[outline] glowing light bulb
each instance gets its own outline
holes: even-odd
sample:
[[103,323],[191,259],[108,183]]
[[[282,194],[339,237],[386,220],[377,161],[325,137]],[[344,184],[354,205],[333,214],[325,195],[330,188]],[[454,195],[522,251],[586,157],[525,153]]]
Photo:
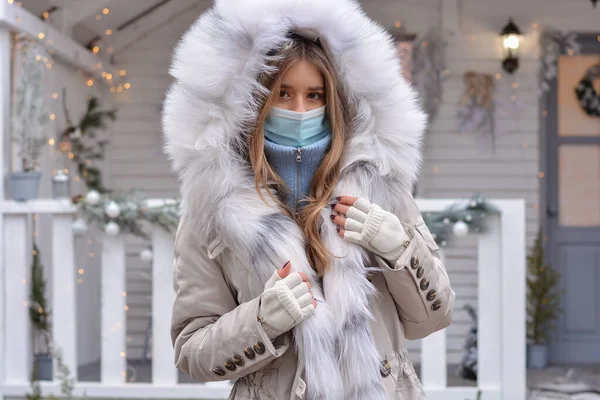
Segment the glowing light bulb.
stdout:
[[504,46],[505,48],[514,49],[518,49],[519,47],[520,41],[518,36],[513,34],[509,35],[504,38]]

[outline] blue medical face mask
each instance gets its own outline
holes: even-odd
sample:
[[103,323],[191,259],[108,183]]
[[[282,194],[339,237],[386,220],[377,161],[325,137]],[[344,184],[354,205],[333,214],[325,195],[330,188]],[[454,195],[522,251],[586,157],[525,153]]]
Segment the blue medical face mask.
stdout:
[[279,144],[297,147],[301,147],[311,143],[325,136],[329,131],[328,121],[325,117],[325,106],[306,112],[298,112],[275,107],[272,107],[264,123],[264,134],[270,140]]

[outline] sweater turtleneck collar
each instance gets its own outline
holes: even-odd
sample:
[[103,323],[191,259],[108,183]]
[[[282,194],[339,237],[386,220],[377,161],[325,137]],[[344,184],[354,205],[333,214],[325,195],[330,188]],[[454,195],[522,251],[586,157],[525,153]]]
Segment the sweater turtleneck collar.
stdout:
[[265,155],[268,161],[275,170],[286,182],[292,191],[292,195],[288,200],[288,205],[293,209],[299,211],[301,203],[294,207],[295,203],[308,195],[311,181],[316,171],[320,165],[331,143],[331,134],[329,133],[314,143],[302,147],[298,147],[283,145],[273,142],[265,138],[264,143],[264,147]]

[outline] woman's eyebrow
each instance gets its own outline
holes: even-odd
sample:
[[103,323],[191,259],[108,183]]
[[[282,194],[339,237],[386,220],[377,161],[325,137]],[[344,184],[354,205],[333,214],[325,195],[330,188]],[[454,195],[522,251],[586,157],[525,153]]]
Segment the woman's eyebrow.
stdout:
[[[308,88],[308,90],[319,91],[324,91],[324,86],[312,86]],[[288,84],[281,84],[281,88],[286,89],[293,89],[293,86]]]

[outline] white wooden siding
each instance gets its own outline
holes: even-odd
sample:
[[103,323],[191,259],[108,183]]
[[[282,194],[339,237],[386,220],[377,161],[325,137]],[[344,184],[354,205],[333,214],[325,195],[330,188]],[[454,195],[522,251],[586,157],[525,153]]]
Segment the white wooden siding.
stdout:
[[[540,161],[537,85],[538,80],[537,37],[532,24],[541,29],[546,26],[561,29],[597,31],[599,14],[588,1],[551,0],[509,1],[477,0],[458,0],[458,32],[448,32],[448,65],[450,73],[444,85],[444,103],[425,140],[424,153],[425,161],[419,193],[421,197],[445,198],[468,197],[477,192],[491,198],[524,198],[527,205],[526,223],[528,244],[532,242],[538,226],[540,180],[538,176]],[[127,70],[132,89],[119,98],[119,121],[113,132],[110,171],[113,186],[122,189],[134,187],[143,188],[150,197],[172,197],[178,195],[177,183],[163,154],[160,121],[160,105],[170,80],[167,73],[174,44],[204,8],[200,6],[175,17],[115,56],[119,66]],[[506,132],[498,136],[495,153],[480,150],[476,136],[458,133],[456,114],[458,102],[464,88],[463,73],[469,70],[494,74],[501,73],[498,89],[510,99],[513,81],[520,85],[515,91],[521,106],[518,115],[501,108],[497,113]],[[461,309],[465,303],[477,306],[476,242],[473,237],[455,241],[453,246],[445,250],[449,274],[457,295],[454,323],[448,328],[448,363],[457,363],[460,358],[465,334],[469,328],[468,315]],[[387,27],[400,20],[409,31],[421,34],[444,21],[440,11],[442,0],[363,1],[367,13]],[[127,355],[134,357],[141,355],[143,332],[149,311],[150,267],[132,257],[128,262],[128,286],[129,296],[128,329],[131,339]],[[513,76],[508,76],[501,68],[501,49],[498,33],[506,23],[510,15],[526,35],[522,47],[520,70]],[[420,345],[418,341],[409,344],[410,349],[415,350]],[[417,361],[416,352],[411,351],[412,360]],[[142,243],[127,250],[143,248]]]

